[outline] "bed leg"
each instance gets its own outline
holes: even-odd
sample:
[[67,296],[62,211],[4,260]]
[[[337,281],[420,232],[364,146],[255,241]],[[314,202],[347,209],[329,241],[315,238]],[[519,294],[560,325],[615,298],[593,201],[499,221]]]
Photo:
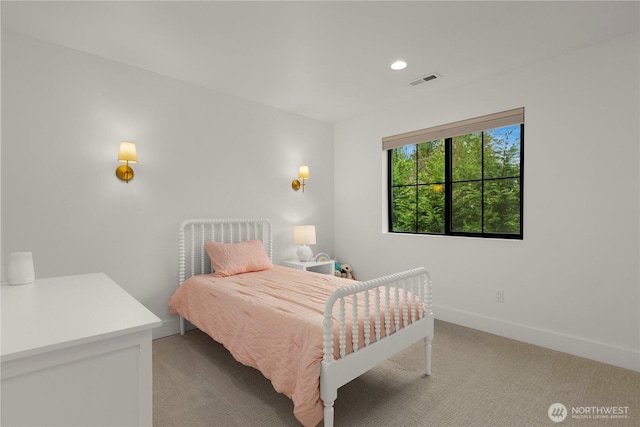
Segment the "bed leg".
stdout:
[[425,344],[425,373],[427,376],[431,375],[431,364],[432,340],[430,336],[424,338]]
[[333,400],[331,401],[323,401],[324,405],[324,427],[333,427],[334,423],[334,402]]
[[184,335],[185,331],[185,324],[184,319],[181,315],[179,318],[180,324],[180,331],[181,335]]

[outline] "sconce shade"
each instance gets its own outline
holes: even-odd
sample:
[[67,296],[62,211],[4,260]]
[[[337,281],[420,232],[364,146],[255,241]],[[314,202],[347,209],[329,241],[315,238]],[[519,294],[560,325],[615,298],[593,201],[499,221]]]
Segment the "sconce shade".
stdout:
[[299,171],[298,178],[303,179],[308,179],[309,177],[309,169],[308,165],[304,165],[299,167]]
[[301,226],[295,226],[294,231],[294,244],[305,245],[312,244],[316,244],[316,233],[314,225],[303,225]]
[[120,144],[118,159],[121,162],[126,162],[137,163],[137,154],[136,150],[135,143],[126,141],[122,141]]
[[22,285],[32,283],[35,279],[34,267],[32,253],[30,252],[15,252],[10,254],[10,259],[8,269],[8,277],[7,277],[9,285]]

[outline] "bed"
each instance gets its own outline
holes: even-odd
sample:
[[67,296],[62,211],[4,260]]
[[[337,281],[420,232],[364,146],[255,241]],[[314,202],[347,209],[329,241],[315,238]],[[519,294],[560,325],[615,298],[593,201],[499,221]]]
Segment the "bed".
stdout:
[[[269,379],[276,390],[292,399],[296,418],[305,426],[313,426],[324,420],[324,426],[332,426],[334,421],[334,404],[339,388],[403,349],[419,341],[424,340],[424,374],[431,374],[431,348],[434,330],[430,276],[423,267],[363,282],[358,282],[329,275],[304,271],[272,264],[273,250],[271,223],[266,219],[190,219],[179,226],[179,287],[169,301],[170,310],[180,316],[180,331],[184,335],[185,319],[225,346],[238,361],[259,370]],[[256,255],[237,263],[233,257],[239,257],[239,250]]]

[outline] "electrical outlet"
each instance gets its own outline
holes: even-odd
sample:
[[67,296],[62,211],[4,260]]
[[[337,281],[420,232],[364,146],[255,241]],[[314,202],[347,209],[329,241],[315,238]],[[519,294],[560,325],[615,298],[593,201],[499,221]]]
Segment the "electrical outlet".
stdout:
[[504,290],[500,289],[496,289],[495,292],[495,302],[500,303],[504,303]]

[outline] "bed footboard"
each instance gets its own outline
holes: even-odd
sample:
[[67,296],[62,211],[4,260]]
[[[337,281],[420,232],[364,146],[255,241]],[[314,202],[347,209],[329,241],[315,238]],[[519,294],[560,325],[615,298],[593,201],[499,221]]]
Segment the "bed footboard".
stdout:
[[[418,268],[412,270],[340,288],[335,291],[326,304],[323,325],[323,343],[324,353],[321,368],[320,392],[324,405],[324,427],[333,426],[334,411],[333,407],[338,388],[361,375],[396,353],[422,339],[425,343],[425,375],[431,375],[431,344],[434,332],[430,276],[425,268]],[[347,353],[347,329],[357,332],[350,334],[353,352]],[[334,341],[338,338],[340,358],[334,359]],[[334,316],[337,310],[338,327],[334,329]],[[362,343],[358,332],[361,328],[364,338]],[[347,304],[351,307],[347,314]]]

